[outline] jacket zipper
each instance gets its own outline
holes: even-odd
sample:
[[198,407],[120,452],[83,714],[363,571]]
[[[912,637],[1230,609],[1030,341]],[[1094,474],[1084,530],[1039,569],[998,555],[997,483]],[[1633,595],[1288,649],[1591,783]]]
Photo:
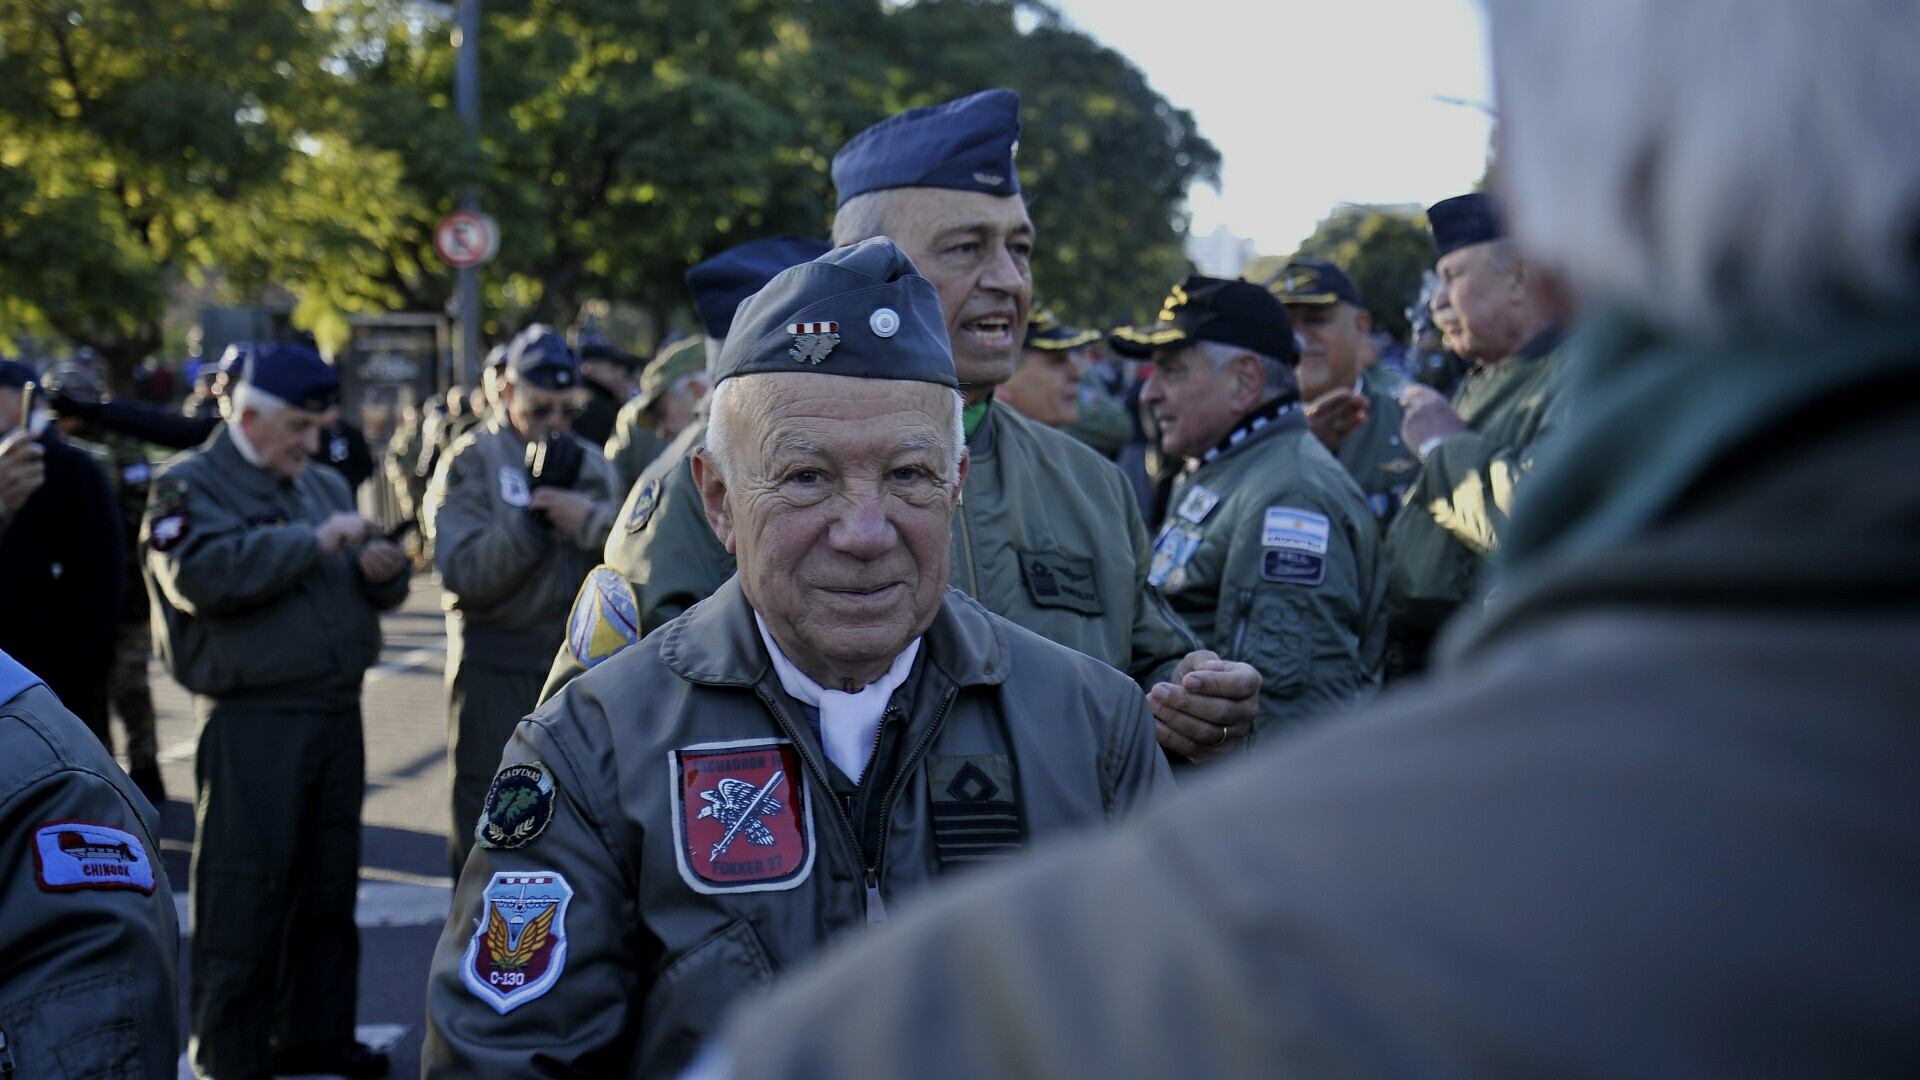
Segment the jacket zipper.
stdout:
[[968,571],[969,595],[976,599],[980,597],[979,589],[963,489],[958,503],[959,519],[962,537],[964,555]]
[[[847,812],[842,807],[838,799],[833,796],[829,775],[769,693],[757,686],[755,691],[800,754],[822,790],[827,793],[824,801],[832,810],[859,861],[866,866],[865,854]],[[877,893],[875,872],[870,868],[866,874],[869,894],[868,922],[874,922],[871,904]],[[884,922],[884,911],[880,919]]]
[[880,818],[882,825],[873,862],[867,869],[868,924],[887,922],[886,910],[879,889],[879,876],[883,863],[889,834],[892,808],[903,778],[911,774],[922,756],[940,730],[959,689],[957,684],[950,687],[935,717],[892,779],[882,801]]

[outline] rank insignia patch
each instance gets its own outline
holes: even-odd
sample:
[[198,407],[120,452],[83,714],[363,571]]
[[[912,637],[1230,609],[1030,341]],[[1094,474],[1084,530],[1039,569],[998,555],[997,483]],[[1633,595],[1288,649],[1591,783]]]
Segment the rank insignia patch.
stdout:
[[814,856],[814,837],[809,788],[798,751],[784,739],[758,739],[690,746],[669,753],[669,765],[676,802],[673,819],[678,867],[688,886],[702,893],[786,890],[798,886],[809,876]]
[[786,331],[794,337],[794,343],[788,353],[797,362],[819,365],[840,342],[838,322],[806,322],[789,324]]
[[659,484],[658,480],[650,480],[640,487],[628,512],[625,526],[628,533],[636,533],[644,529],[650,521],[658,502]]
[[581,585],[568,618],[567,646],[574,659],[584,667],[590,669],[639,639],[638,602],[631,586],[619,572],[603,563],[592,570]]
[[143,842],[133,833],[107,825],[77,820],[47,822],[36,828],[33,849],[37,882],[44,892],[63,892],[85,890],[131,890],[151,895],[156,887],[155,870]]
[[503,465],[498,468],[498,480],[501,499],[507,504],[519,508],[527,507],[531,502],[531,494],[526,473],[516,466]]
[[1220,502],[1220,497],[1202,486],[1195,485],[1188,492],[1179,505],[1176,512],[1180,518],[1196,525],[1201,524]]
[[496,872],[483,893],[482,911],[462,963],[461,976],[468,989],[502,1015],[550,991],[563,970],[567,952],[566,910],[574,892],[561,874],[552,871]]
[[552,775],[543,763],[537,761],[501,767],[491,782],[475,832],[475,841],[482,847],[493,849],[514,849],[522,847],[538,837],[550,823],[554,809],[555,787]]

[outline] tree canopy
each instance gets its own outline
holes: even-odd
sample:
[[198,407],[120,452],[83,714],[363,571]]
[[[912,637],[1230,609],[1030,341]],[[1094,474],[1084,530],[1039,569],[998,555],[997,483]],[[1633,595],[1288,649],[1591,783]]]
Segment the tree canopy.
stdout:
[[214,284],[235,301],[283,294],[296,302],[294,321],[337,343],[351,313],[445,309],[454,276],[432,253],[431,228],[470,184],[501,225],[502,249],[481,275],[491,338],[535,320],[568,325],[589,300],[635,305],[660,329],[683,318],[685,268],[730,245],[777,232],[825,235],[832,203],[829,160],[847,137],[890,113],[992,86],[1012,86],[1024,99],[1020,172],[1039,234],[1035,292],[1064,317],[1100,324],[1136,316],[1141,298],[1183,271],[1184,197],[1191,182],[1216,178],[1220,158],[1186,113],[1160,98],[1130,62],[1062,23],[1048,5],[1019,0],[482,0],[482,130],[476,147],[453,110],[452,8],[393,0],[23,0],[0,11],[0,85],[19,88],[0,107],[0,336],[50,332],[99,350],[120,377],[161,344],[161,316],[180,283]]
[[[1405,310],[1417,300],[1424,273],[1432,267],[1436,252],[1423,215],[1372,208],[1357,207],[1336,212],[1320,222],[1293,257],[1311,257],[1329,260],[1345,270],[1357,286],[1375,327],[1404,342],[1411,328]],[[1246,276],[1252,280],[1268,280],[1284,265],[1287,259],[1263,259],[1249,265]]]

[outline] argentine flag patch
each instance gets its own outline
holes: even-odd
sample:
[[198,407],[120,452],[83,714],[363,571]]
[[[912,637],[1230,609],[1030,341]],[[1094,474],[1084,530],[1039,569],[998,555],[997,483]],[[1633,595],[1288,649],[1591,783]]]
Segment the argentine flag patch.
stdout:
[[1331,530],[1329,519],[1325,515],[1294,507],[1274,506],[1266,508],[1262,533],[1262,579],[1273,582],[1311,586],[1323,583],[1325,576],[1325,564]]

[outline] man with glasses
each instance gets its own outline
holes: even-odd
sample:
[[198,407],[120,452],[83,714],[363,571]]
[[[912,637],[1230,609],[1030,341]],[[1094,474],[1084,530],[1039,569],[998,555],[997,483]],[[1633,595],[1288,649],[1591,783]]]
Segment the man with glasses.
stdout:
[[491,417],[452,445],[435,474],[426,502],[424,525],[443,584],[448,633],[449,750],[453,776],[450,858],[455,876],[464,863],[488,784],[515,725],[537,700],[554,641],[561,639],[571,600],[607,540],[621,495],[613,465],[569,431],[585,404],[578,361],[566,342],[550,326],[529,326],[509,346],[504,377],[496,384]]

